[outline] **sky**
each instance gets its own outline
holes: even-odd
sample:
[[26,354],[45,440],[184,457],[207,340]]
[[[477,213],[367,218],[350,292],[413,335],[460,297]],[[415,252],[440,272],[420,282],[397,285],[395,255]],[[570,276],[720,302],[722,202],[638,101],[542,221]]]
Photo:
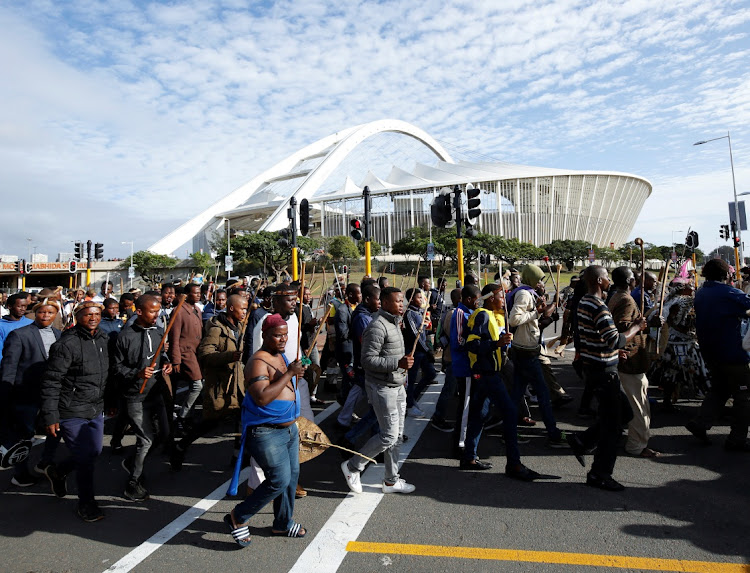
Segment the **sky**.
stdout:
[[136,250],[143,249],[226,194],[300,148],[343,128],[385,118],[401,119],[420,127],[448,147],[464,148],[499,161],[568,169],[620,171],[647,178],[654,186],[631,235],[656,244],[668,244],[695,229],[706,252],[720,245],[719,226],[728,222],[727,202],[733,198],[728,139],[692,146],[697,141],[731,135],[737,193],[750,191],[750,4],[746,0],[598,1],[354,1],[350,2],[203,0],[166,2],[71,0],[24,0],[0,5],[0,186],[1,195],[0,253],[26,256],[31,248],[54,259],[59,251],[71,251],[74,240],[103,242],[106,258],[128,256],[132,240]]

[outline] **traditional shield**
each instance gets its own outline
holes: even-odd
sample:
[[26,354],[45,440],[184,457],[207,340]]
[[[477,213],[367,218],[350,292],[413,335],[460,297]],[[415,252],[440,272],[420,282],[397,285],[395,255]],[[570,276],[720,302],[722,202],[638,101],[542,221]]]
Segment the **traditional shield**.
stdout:
[[8,448],[0,446],[0,467],[4,468],[8,468],[27,459],[30,453],[32,445],[32,440],[22,440]]

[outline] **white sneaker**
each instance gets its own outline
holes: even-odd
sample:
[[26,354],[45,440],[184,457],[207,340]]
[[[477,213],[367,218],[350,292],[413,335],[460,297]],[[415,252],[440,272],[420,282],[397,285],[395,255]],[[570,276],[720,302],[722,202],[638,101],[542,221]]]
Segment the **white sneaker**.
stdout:
[[349,469],[348,465],[348,461],[344,461],[341,465],[341,469],[344,476],[346,480],[348,486],[352,492],[357,493],[362,493],[362,487],[360,479],[360,472],[354,472]]
[[382,487],[384,493],[402,493],[406,494],[414,492],[416,488],[414,485],[407,483],[404,479],[400,478],[392,485],[388,485],[384,481]]
[[408,409],[407,416],[418,418],[423,418],[425,417],[425,413],[421,410],[417,404],[415,404],[410,408]]

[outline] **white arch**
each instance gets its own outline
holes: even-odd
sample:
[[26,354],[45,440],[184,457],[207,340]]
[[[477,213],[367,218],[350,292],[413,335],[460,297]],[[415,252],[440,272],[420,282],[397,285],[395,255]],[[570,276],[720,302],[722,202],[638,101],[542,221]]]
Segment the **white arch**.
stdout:
[[[325,180],[358,145],[371,136],[386,132],[393,132],[412,137],[425,145],[443,161],[453,163],[452,159],[445,149],[431,136],[415,126],[403,121],[392,119],[384,119],[357,126],[335,133],[301,149],[230,193],[149,247],[148,250],[156,253],[169,254],[192,239],[212,223],[218,222],[217,218],[233,210],[242,211],[238,207],[242,205],[269,181],[281,179],[292,174],[295,167],[304,160],[325,155],[321,163],[304,176],[304,180],[292,195],[299,201],[305,198],[310,199]],[[261,230],[277,230],[286,226],[286,210],[289,198],[284,198],[275,208],[274,213],[261,225]]]

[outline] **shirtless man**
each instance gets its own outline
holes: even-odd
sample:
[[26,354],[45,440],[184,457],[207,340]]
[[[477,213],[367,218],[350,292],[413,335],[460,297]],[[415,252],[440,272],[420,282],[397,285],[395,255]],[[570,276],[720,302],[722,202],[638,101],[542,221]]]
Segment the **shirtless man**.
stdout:
[[292,520],[299,469],[299,438],[296,420],[300,413],[300,398],[296,383],[304,374],[306,368],[299,359],[289,364],[284,354],[288,338],[288,327],[286,321],[278,314],[272,314],[266,318],[262,326],[263,343],[260,349],[252,355],[245,369],[246,392],[242,407],[243,437],[237,462],[229,493],[236,496],[242,460],[242,451],[247,443],[253,457],[264,472],[265,479],[244,501],[239,504],[224,518],[236,543],[244,548],[251,543],[248,525],[249,519],[271,502],[279,498],[278,502],[274,503],[274,520],[270,534],[278,536],[305,537],[306,530]]

